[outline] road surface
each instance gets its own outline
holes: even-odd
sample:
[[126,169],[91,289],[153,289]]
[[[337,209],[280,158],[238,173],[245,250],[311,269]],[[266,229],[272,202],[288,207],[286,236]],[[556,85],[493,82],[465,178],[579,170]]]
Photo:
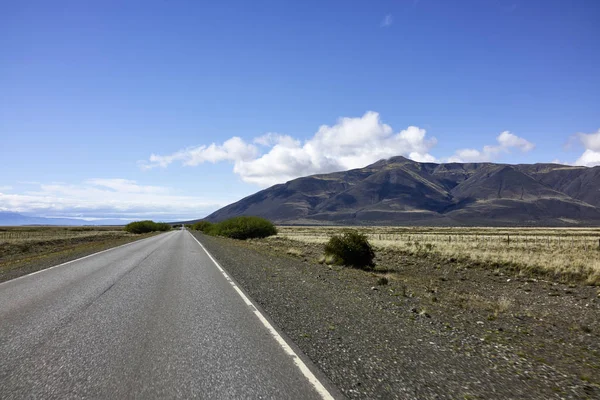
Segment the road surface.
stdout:
[[303,357],[294,352],[220,269],[191,234],[183,229],[129,244],[43,271],[0,284],[0,398],[95,398],[128,399],[176,398],[237,399],[243,398],[312,399],[331,398],[332,389]]

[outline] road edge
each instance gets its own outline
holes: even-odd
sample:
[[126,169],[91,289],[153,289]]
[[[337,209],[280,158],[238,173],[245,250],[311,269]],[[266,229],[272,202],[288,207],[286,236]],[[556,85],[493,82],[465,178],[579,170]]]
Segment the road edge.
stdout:
[[259,305],[255,303],[237,282],[226,271],[190,230],[186,230],[191,236],[200,246],[242,299],[251,309],[255,315],[267,329],[273,338],[277,341],[280,346],[292,359],[294,363],[306,378],[312,385],[316,392],[324,399],[329,400],[346,398],[330,381],[318,368],[285,333],[280,331],[268,315]]
[[66,262],[38,270],[33,272],[0,282],[0,286],[10,282],[14,282],[23,278],[31,277],[31,276],[63,266],[85,259],[114,250],[120,248],[124,247],[150,239],[155,238],[167,233],[174,232],[172,231],[166,232],[156,235],[136,240],[106,249],[71,260],[67,261]]

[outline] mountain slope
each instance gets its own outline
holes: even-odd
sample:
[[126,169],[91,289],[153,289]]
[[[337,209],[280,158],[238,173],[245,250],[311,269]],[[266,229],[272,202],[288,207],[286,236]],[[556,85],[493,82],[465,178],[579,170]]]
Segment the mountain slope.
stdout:
[[218,221],[238,215],[257,215],[285,224],[347,224],[351,225],[372,224],[395,225],[496,225],[501,226],[522,225],[555,226],[600,225],[600,168],[573,167],[555,164],[513,165],[486,163],[458,163],[442,164],[414,162],[403,157],[393,157],[360,169],[299,178],[261,191],[217,211],[207,217],[208,221]]

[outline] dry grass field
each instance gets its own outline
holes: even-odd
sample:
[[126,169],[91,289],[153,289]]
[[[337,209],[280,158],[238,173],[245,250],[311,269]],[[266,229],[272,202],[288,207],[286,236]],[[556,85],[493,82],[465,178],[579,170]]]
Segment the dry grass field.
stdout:
[[[434,256],[449,260],[463,262],[475,262],[491,267],[509,267],[523,273],[535,272],[542,273],[563,281],[584,281],[589,284],[600,285],[600,229],[592,228],[450,228],[359,227],[358,230],[366,234],[376,249],[394,249],[410,255],[423,256]],[[325,243],[331,235],[345,229],[338,227],[283,227],[278,227],[279,232],[278,236],[306,243]]]
[[125,232],[121,226],[66,227],[46,226],[29,226],[27,227],[0,227],[0,282],[9,279],[86,255],[148,236],[149,235],[137,235]]
[[86,237],[95,236],[107,236],[121,235],[125,234],[122,227],[110,226],[69,227],[53,226],[21,226],[17,227],[0,227],[0,243],[17,243],[34,242],[44,240],[65,239]]

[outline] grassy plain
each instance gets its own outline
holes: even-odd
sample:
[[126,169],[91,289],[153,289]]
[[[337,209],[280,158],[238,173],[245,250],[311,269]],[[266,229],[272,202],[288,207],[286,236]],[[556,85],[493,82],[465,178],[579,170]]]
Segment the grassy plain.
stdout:
[[[361,227],[357,229],[366,234],[373,245],[379,250],[392,249],[408,255],[435,257],[450,261],[477,263],[493,268],[507,267],[523,274],[540,273],[564,282],[581,281],[595,285],[600,285],[600,229],[596,228],[443,228],[418,227],[413,228],[391,227]],[[306,243],[325,243],[331,235],[345,228],[335,227],[295,227],[280,226],[278,236]]]
[[99,251],[146,237],[150,235],[137,235],[125,232],[121,226],[60,227],[52,226],[29,226],[25,227],[0,227],[0,282],[10,279]]

